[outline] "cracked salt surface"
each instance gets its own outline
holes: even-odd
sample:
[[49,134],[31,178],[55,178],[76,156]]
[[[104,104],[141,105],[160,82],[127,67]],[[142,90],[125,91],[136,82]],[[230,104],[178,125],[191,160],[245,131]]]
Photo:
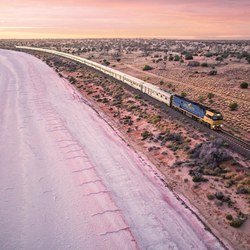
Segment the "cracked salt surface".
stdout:
[[156,168],[137,155],[117,134],[72,88],[44,63],[32,56],[23,53],[0,50],[0,172],[0,200],[1,204],[0,219],[0,249],[163,249],[222,249],[221,245],[188,210],[183,207],[156,176]]

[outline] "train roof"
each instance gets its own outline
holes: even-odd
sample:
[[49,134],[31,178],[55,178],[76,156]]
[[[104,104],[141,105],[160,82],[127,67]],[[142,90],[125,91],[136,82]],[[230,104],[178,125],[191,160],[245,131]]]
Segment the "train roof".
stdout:
[[87,63],[97,66],[99,66],[103,69],[105,69],[117,74],[121,75],[138,83],[142,84],[147,87],[158,92],[158,93],[171,95],[175,94],[171,91],[168,91],[164,90],[159,87],[152,84],[144,81],[135,77],[131,76],[127,74],[111,68],[96,62],[78,56],[63,52],[59,51],[52,50],[44,48],[31,47],[25,46],[16,46],[17,48],[32,49],[30,50],[44,51],[49,53],[53,52],[53,54],[64,55],[69,58],[70,57],[81,61],[84,63],[89,62]]

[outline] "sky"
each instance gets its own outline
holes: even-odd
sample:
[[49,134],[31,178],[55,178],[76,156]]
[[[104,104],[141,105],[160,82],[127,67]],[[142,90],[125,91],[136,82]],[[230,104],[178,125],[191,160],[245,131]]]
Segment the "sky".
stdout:
[[143,38],[192,39],[250,39],[250,0],[137,0],[8,0],[0,0],[0,38],[8,39],[63,38],[128,38],[132,37]]

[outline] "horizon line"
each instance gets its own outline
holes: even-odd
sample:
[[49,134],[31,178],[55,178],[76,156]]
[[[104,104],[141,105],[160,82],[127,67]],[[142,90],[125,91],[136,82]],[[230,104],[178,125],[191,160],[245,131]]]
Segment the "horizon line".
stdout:
[[217,37],[219,38],[214,37],[210,38],[185,38],[171,37],[173,38],[165,37],[161,37],[147,36],[145,37],[85,37],[73,38],[69,37],[57,38],[50,37],[52,38],[0,38],[0,40],[86,40],[93,39],[91,40],[106,39],[146,39],[144,40],[151,39],[156,39],[163,40],[161,39],[170,40],[188,40],[201,41],[210,40],[231,41],[235,41],[239,40],[244,41],[250,41],[250,36],[249,38],[231,37],[233,38],[228,37],[222,38],[224,37]]

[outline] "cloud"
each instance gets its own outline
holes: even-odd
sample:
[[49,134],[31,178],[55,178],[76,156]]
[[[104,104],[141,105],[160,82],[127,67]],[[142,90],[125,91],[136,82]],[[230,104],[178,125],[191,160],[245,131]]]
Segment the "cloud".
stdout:
[[10,30],[15,29],[13,30],[25,29],[23,30],[32,29],[52,29],[56,27],[45,27],[29,26],[0,26],[0,30]]
[[229,37],[237,34],[244,37],[249,36],[248,28],[250,25],[250,1],[246,0],[213,0],[205,1],[191,0],[187,1],[181,0],[176,1],[172,0],[91,0],[13,0],[8,3],[6,1],[0,0],[0,7],[1,11],[0,22],[0,26],[9,27],[15,27],[20,30],[26,30],[26,34],[33,28],[38,28],[40,32],[60,36],[60,34],[76,36],[91,36],[95,37],[116,36],[169,36],[173,37],[177,36],[188,37],[227,36]]

